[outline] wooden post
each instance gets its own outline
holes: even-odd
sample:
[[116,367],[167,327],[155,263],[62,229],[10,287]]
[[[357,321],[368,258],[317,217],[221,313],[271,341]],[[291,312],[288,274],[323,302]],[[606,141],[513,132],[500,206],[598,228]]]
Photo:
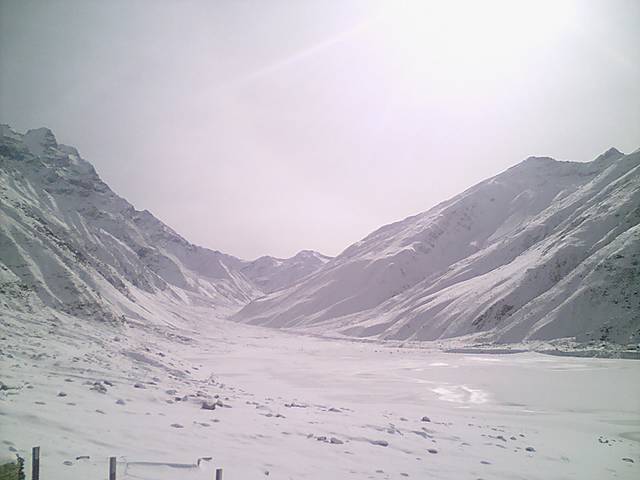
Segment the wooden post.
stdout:
[[216,474],[215,479],[218,480],[222,480],[222,470],[223,469],[220,468],[216,469]]
[[110,457],[109,460],[109,480],[116,480],[116,457]]
[[40,451],[40,448],[41,447],[37,446],[32,448],[32,480],[39,480]]

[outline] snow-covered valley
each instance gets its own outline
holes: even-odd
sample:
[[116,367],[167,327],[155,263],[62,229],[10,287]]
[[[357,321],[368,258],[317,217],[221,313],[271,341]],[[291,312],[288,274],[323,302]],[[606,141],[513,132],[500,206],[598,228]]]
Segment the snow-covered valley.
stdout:
[[[0,155],[0,454],[28,457],[31,446],[42,446],[41,478],[73,480],[105,477],[108,456],[118,456],[118,479],[160,480],[213,478],[213,468],[224,467],[224,479],[428,478],[443,479],[568,479],[637,478],[640,461],[640,363],[633,360],[548,356],[532,350],[576,349],[605,356],[638,355],[640,248],[640,153],[625,155],[612,150],[588,164],[531,159],[424,213],[384,227],[332,258],[307,249],[288,259],[267,256],[249,261],[190,243],[146,210],[139,211],[111,190],[74,148],[59,144],[47,128],[20,134],[2,125]],[[456,354],[471,346],[495,353]]]
[[[0,365],[6,389],[0,393],[0,447],[27,456],[32,445],[42,446],[41,478],[74,480],[106,476],[108,456],[118,456],[118,479],[210,479],[216,466],[224,468],[224,479],[272,478],[279,479],[361,478],[366,479],[424,478],[443,479],[630,479],[637,478],[640,461],[640,367],[632,360],[563,358],[533,353],[498,355],[471,355],[444,353],[439,350],[317,338],[215,319],[203,311],[194,311],[186,324],[108,326],[79,323],[69,316],[27,315],[3,316]],[[206,403],[216,409],[201,408]]]
[[543,342],[567,339],[592,346],[600,342],[636,346],[640,337],[640,151],[626,155],[612,148],[591,162],[583,163],[532,157],[421,214],[382,227],[333,258],[305,249],[287,260],[266,256],[250,261],[192,244],[146,210],[139,211],[111,190],[75,148],[59,144],[50,130],[42,128],[22,134],[2,125],[0,167],[0,307],[13,311],[32,312],[46,306],[87,320],[150,322],[168,304],[177,316],[185,308],[204,305],[237,321],[317,334],[408,341],[429,341],[462,338],[465,344]]

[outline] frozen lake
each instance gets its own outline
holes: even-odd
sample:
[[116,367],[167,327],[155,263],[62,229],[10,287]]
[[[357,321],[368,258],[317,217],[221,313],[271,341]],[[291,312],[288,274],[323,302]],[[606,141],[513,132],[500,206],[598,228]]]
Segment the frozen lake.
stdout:
[[[39,325],[15,321],[2,343],[2,381],[13,388],[4,392],[0,404],[0,438],[6,454],[9,447],[25,453],[32,445],[41,445],[43,478],[77,479],[104,475],[108,455],[118,455],[118,478],[145,479],[211,478],[214,466],[224,467],[224,479],[271,478],[282,479],[371,478],[570,479],[638,478],[640,471],[640,362],[631,360],[570,358],[528,353],[496,355],[460,354],[300,336],[214,320],[204,331],[172,330],[170,339],[159,330],[142,332],[134,328],[123,334],[95,329],[91,335],[79,335],[72,324],[58,326],[55,336],[38,333]],[[205,399],[221,403],[212,411],[200,408]],[[198,457],[215,457],[194,467]]]

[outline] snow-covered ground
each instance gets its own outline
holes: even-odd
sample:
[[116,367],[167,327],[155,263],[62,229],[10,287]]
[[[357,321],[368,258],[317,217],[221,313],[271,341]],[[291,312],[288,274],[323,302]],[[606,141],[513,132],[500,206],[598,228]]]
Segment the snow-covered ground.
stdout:
[[[108,456],[118,456],[118,479],[212,479],[214,467],[224,467],[224,479],[394,479],[398,478],[461,479],[635,479],[640,477],[640,363],[632,360],[570,358],[528,353],[501,355],[463,355],[410,347],[400,348],[376,343],[309,337],[212,318],[210,313],[194,311],[188,320],[159,319],[155,324],[130,322],[122,326],[80,320],[44,309],[36,314],[0,313],[0,378],[5,385],[0,394],[0,450],[28,455],[32,445],[42,446],[41,478],[70,480],[106,477]],[[214,410],[200,408],[205,401],[218,404]]]
[[[18,453],[27,458],[32,446],[42,446],[42,480],[105,478],[108,456],[118,456],[118,479],[145,480],[212,479],[215,467],[223,467],[225,479],[460,478],[481,479],[595,479],[640,477],[640,362],[629,360],[570,358],[529,353],[487,354],[444,353],[441,348],[496,347],[496,343],[530,342],[497,348],[570,348],[575,339],[599,353],[617,353],[638,339],[640,153],[625,155],[612,150],[587,165],[533,158],[426,212],[378,230],[333,259],[306,250],[287,260],[265,256],[250,262],[192,244],[146,211],[139,211],[112,191],[74,148],[58,144],[50,130],[40,129],[21,134],[0,125],[0,459]],[[235,320],[300,329],[305,335],[227,321],[244,306]],[[618,344],[611,352],[607,340]]]

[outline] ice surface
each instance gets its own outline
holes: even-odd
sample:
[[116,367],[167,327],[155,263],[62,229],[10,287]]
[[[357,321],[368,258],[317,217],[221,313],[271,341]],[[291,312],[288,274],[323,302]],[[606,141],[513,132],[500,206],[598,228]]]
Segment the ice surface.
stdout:
[[[640,363],[630,360],[562,358],[533,353],[502,355],[465,355],[425,349],[316,338],[207,318],[205,311],[194,311],[187,320],[154,327],[100,325],[57,314],[2,315],[0,343],[2,382],[8,386],[0,395],[0,450],[12,448],[26,456],[33,445],[42,446],[41,478],[67,480],[105,477],[108,456],[118,456],[118,479],[212,479],[214,467],[223,467],[227,479],[270,478],[281,479],[399,478],[576,479],[637,479],[640,460]],[[201,408],[204,401],[217,403],[214,410]]]

